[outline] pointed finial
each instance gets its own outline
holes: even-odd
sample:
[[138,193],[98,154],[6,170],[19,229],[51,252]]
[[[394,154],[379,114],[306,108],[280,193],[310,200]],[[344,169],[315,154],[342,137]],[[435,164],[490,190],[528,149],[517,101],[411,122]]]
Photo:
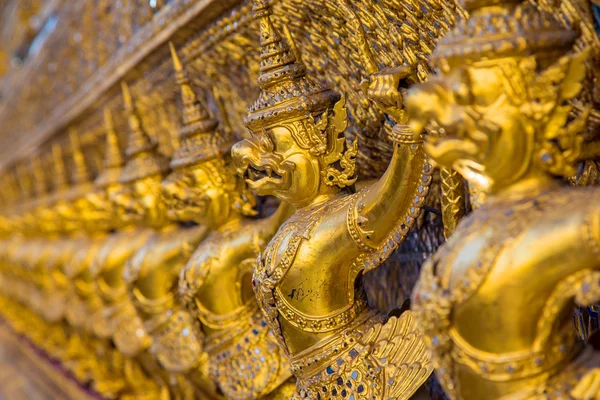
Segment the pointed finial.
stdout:
[[85,157],[82,151],[81,146],[79,135],[75,129],[71,128],[69,131],[69,135],[71,144],[72,155],[74,164],[73,183],[77,185],[89,182],[89,172],[87,166],[85,162]]
[[169,43],[177,82],[180,87],[183,104],[183,125],[180,131],[180,145],[178,150],[173,156],[171,163],[171,168],[178,168],[197,163],[220,156],[230,149],[230,145],[216,129],[218,125],[218,121],[211,117],[207,109],[197,96],[191,86],[189,79],[182,63],[172,43]]
[[183,122],[186,127],[195,122],[207,121],[207,125],[206,130],[213,129],[216,127],[217,121],[210,118],[210,115],[204,106],[197,97],[190,85],[190,80],[176,51],[172,42],[169,42],[177,83],[180,87],[181,94],[184,108],[183,113]]
[[278,74],[270,74],[269,71],[290,65],[295,64],[297,60],[287,44],[282,39],[279,33],[273,24],[271,19],[272,11],[268,1],[266,0],[254,0],[252,11],[255,12],[253,18],[259,21],[260,31],[260,43],[261,47],[260,60],[260,69],[261,75],[258,79],[259,84],[263,87],[267,87],[279,81]]
[[112,114],[109,108],[105,107],[104,110],[104,124],[106,132],[106,137],[105,154],[102,169],[95,181],[94,184],[100,187],[104,187],[110,184],[117,183],[125,162],[120,149],[118,136],[114,126]]
[[332,105],[339,97],[336,93],[314,81],[306,75],[306,67],[294,54],[289,45],[284,41],[271,20],[272,10],[267,0],[254,0],[253,5],[254,19],[259,21],[261,51],[260,52],[260,74],[257,81],[261,89],[259,97],[249,109],[249,113],[244,122],[255,134],[260,135],[263,127],[275,119],[282,120],[289,118],[305,117],[307,113],[322,113]]
[[67,177],[66,170],[63,158],[62,149],[58,143],[54,143],[52,147],[52,152],[54,167],[54,191],[61,191],[67,189],[69,185]]
[[152,175],[166,173],[169,169],[169,161],[158,150],[158,144],[151,140],[150,136],[144,130],[128,86],[126,82],[122,81],[121,84],[127,117],[130,130],[126,152],[128,158],[119,178],[119,182],[126,183]]
[[103,110],[104,122],[104,126],[107,132],[115,131],[114,130],[114,120],[112,114],[112,113],[108,107],[104,107]]
[[124,164],[124,159],[121,153],[118,136],[114,126],[114,121],[110,109],[104,107],[104,121],[106,132],[106,145],[104,163],[104,167],[122,167]]
[[129,157],[141,152],[148,151],[158,146],[153,142],[148,135],[144,130],[142,126],[141,121],[134,103],[131,94],[128,84],[122,80],[121,84],[124,102],[129,124],[130,132],[126,153]]
[[172,42],[170,40],[169,45],[169,46],[173,62],[173,65],[176,72],[180,72],[183,71],[183,68],[180,60],[174,46]]
[[133,109],[133,103],[132,98],[128,84],[124,81],[121,82],[121,86],[125,107],[126,112],[131,112]]

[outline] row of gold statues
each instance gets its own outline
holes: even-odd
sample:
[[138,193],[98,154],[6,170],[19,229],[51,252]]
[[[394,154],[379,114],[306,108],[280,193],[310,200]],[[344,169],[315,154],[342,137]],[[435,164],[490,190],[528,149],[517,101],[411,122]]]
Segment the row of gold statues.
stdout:
[[[409,399],[434,372],[450,399],[600,399],[600,355],[592,338],[586,346],[577,339],[572,319],[573,305],[589,306],[600,302],[600,196],[596,188],[571,188],[560,178],[572,176],[582,150],[581,134],[594,110],[575,106],[585,78],[588,49],[573,48],[578,35],[541,8],[522,0],[464,0],[469,18],[456,24],[430,56],[439,73],[424,83],[405,85],[418,80],[410,65],[374,72],[365,88],[371,100],[395,123],[389,137],[395,148],[386,173],[372,185],[355,191],[357,145],[344,137],[347,121],[345,97],[311,79],[289,35],[285,41],[272,23],[269,1],[254,0],[253,11],[260,28],[260,93],[245,119],[250,137],[236,144],[209,113],[205,99],[198,97],[173,45],[170,50],[183,105],[179,148],[170,160],[159,152],[157,143],[147,134],[126,82],[121,84],[130,137],[122,156],[109,108],[105,110],[106,150],[103,169],[92,183],[77,133],[70,134],[72,169],[69,179],[62,147],[54,145],[51,190],[39,158],[31,159],[29,198],[3,210],[0,283],[2,314],[9,324],[105,398],[144,399],[228,398],[233,399]],[[389,318],[368,305],[361,276],[384,262],[413,228],[429,191],[434,165],[460,173],[485,199],[449,233],[448,241],[426,262],[412,297],[412,308]],[[256,219],[256,196],[274,196],[281,202],[271,216]],[[10,197],[11,181],[3,187]]]

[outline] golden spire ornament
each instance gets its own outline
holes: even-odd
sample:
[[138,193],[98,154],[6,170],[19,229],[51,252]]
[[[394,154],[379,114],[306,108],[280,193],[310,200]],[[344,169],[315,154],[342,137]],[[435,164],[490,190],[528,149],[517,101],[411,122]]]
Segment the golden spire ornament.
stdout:
[[282,118],[289,118],[305,116],[307,112],[319,113],[325,111],[331,104],[339,99],[339,95],[328,88],[324,88],[318,83],[306,75],[306,67],[295,57],[294,53],[283,40],[271,21],[272,11],[267,0],[253,1],[254,19],[258,20],[260,29],[260,74],[258,81],[261,90],[258,98],[249,109],[249,113],[244,122],[251,129],[256,125],[268,125],[271,120]]
[[198,98],[190,85],[190,81],[178,55],[172,43],[169,43],[177,82],[180,88],[183,105],[183,124],[180,130],[180,146],[172,158],[171,163],[171,168],[180,168],[212,159],[227,153],[231,146],[231,142],[226,141],[221,133],[217,131],[218,121],[211,117],[205,106]]
[[207,111],[200,103],[194,91],[190,86],[190,81],[172,42],[169,42],[169,46],[170,50],[177,83],[180,87],[181,95],[184,108],[183,113],[183,122],[185,126],[195,122],[209,120],[216,128],[216,121],[211,119]]
[[[190,220],[213,230],[199,245],[179,276],[179,295],[196,320],[190,323],[200,325],[204,334],[197,337],[205,352],[211,380],[216,383],[226,398],[249,399],[260,398],[279,389],[290,376],[284,355],[262,319],[250,287],[250,277],[246,268],[255,259],[258,249],[257,242],[266,241],[271,237],[287,214],[279,212],[276,218],[261,221],[247,220],[245,216],[254,215],[255,198],[236,175],[228,156],[231,144],[217,129],[217,120],[212,118],[194,93],[181,61],[171,45],[174,66],[184,105],[182,127],[180,131],[181,147],[172,160],[174,171],[162,184],[162,192],[169,205],[169,216],[176,221]],[[236,369],[257,371],[243,376],[234,376],[229,372]],[[259,352],[263,355],[253,360],[248,357],[249,352]],[[183,364],[186,357],[179,357],[179,365]],[[193,367],[188,363],[184,368],[189,371]],[[189,355],[189,351],[184,346],[183,351]],[[227,303],[217,300],[227,298]],[[208,282],[203,278],[211,275]],[[181,339],[176,342],[186,343]]]
[[[106,141],[103,164],[104,167],[94,182],[97,189],[90,197],[96,209],[94,215],[97,219],[93,223],[99,231],[102,226],[106,232],[116,228],[98,250],[90,266],[93,275],[96,281],[96,287],[103,304],[94,317],[94,332],[101,338],[111,337],[119,354],[115,357],[115,365],[111,365],[115,374],[124,374],[121,396],[147,396],[151,398],[158,398],[161,391],[162,377],[157,379],[161,372],[147,353],[151,341],[127,293],[123,273],[127,261],[140,249],[151,234],[152,230],[134,226],[132,221],[118,211],[118,207],[112,202],[112,196],[122,196],[129,200],[134,201],[121,193],[123,186],[120,181],[125,161],[120,148],[118,135],[115,129],[112,113],[109,108],[104,107],[104,126],[106,133]],[[105,381],[109,388],[120,383],[119,379]]]
[[120,149],[118,136],[114,126],[114,123],[111,111],[105,107],[104,110],[104,125],[106,132],[106,138],[105,153],[102,170],[94,182],[99,187],[105,187],[109,185],[117,183],[125,162]]
[[[126,264],[123,275],[129,294],[147,333],[152,339],[152,344],[148,350],[152,356],[151,363],[158,363],[164,372],[173,376],[171,389],[174,397],[182,396],[191,385],[187,377],[183,377],[184,369],[180,366],[200,363],[202,359],[201,342],[196,340],[196,333],[191,316],[180,305],[175,295],[178,273],[189,257],[191,249],[198,245],[208,232],[205,226],[185,227],[178,226],[167,218],[168,205],[161,193],[161,183],[166,177],[170,169],[168,160],[158,151],[158,147],[145,132],[127,85],[123,83],[123,95],[128,115],[130,130],[130,138],[126,153],[128,159],[121,175],[120,183],[129,183],[129,193],[122,195],[124,206],[117,206],[124,210],[123,215],[131,214],[140,221],[140,225],[148,227],[153,230],[146,242]],[[202,370],[195,369],[194,382],[197,388],[206,393],[212,393],[212,383],[202,376]],[[188,335],[181,333],[187,328]],[[205,394],[206,399],[213,396]],[[154,283],[160,281],[159,285]]]
[[[306,67],[295,57],[294,53],[275,28],[271,20],[272,10],[267,1],[259,0],[253,3],[254,18],[259,21],[261,52],[260,74],[257,81],[261,89],[257,100],[249,108],[249,112],[244,122],[254,135],[267,144],[270,140],[265,129],[283,119],[301,121],[310,115],[310,123],[300,128],[291,129],[291,134],[296,143],[303,149],[320,158],[328,166],[321,171],[325,184],[342,188],[350,186],[356,181],[356,155],[358,151],[358,142],[350,144],[341,134],[347,127],[345,99],[329,88],[323,86],[306,75]],[[331,118],[332,126],[328,125],[331,107],[335,102],[337,111],[336,118]],[[315,123],[314,117],[322,114],[328,116]]]
[[79,135],[77,131],[72,127],[69,132],[74,169],[73,174],[73,185],[80,185],[85,184],[90,182],[90,178],[88,169],[85,160],[85,156],[82,151],[81,146]]
[[356,180],[355,165],[357,143],[349,144],[343,135],[348,123],[344,97],[312,80],[275,28],[271,20],[272,12],[268,1],[256,0],[252,6],[259,24],[261,45],[259,86],[261,90],[245,121],[253,136],[235,144],[231,152],[239,173],[256,194],[274,196],[293,205],[296,212],[287,219],[261,253],[253,270],[253,288],[263,315],[285,353],[290,356],[291,370],[297,380],[295,399],[310,399],[333,396],[376,399],[409,399],[433,370],[424,343],[410,311],[390,319],[368,306],[361,275],[379,266],[404,239],[419,214],[431,180],[431,167],[427,164],[421,141],[412,134],[398,134],[393,157],[383,177],[367,189],[354,193],[349,189]]
[[165,156],[158,151],[158,144],[150,138],[143,128],[142,122],[132,98],[129,87],[125,81],[121,83],[123,96],[130,132],[126,152],[128,159],[120,177],[120,183],[128,183],[148,176],[166,173],[169,169],[169,163]]
[[132,157],[135,155],[145,151],[149,151],[157,147],[157,145],[148,135],[143,128],[140,116],[139,116],[137,108],[133,101],[129,86],[124,80],[121,84],[124,104],[130,130],[126,152],[127,156]]

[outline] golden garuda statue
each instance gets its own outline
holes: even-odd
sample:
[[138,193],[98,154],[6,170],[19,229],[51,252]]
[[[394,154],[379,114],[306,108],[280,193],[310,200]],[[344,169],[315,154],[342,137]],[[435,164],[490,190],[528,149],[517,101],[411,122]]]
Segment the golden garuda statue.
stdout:
[[[258,258],[253,275],[256,297],[271,329],[290,358],[292,371],[298,380],[295,398],[318,398],[322,396],[351,396],[357,398],[409,398],[427,378],[431,371],[429,356],[410,310],[389,319],[368,306],[361,280],[363,272],[376,268],[401,242],[418,216],[431,180],[431,167],[426,162],[421,140],[409,133],[406,125],[399,124],[390,139],[395,142],[394,155],[384,176],[370,187],[355,194],[350,190],[356,180],[355,163],[357,143],[349,143],[343,135],[347,122],[344,97],[312,80],[300,59],[283,40],[271,21],[272,12],[267,1],[256,0],[253,5],[254,17],[259,21],[261,52],[259,84],[261,90],[245,121],[253,136],[237,143],[232,151],[239,173],[256,194],[274,196],[294,207],[296,212],[283,224]],[[375,77],[373,86],[380,85]]]
[[[158,144],[146,133],[127,84],[123,83],[122,88],[130,132],[126,154],[128,158],[119,177],[120,189],[112,197],[118,212],[124,220],[134,221],[152,231],[143,245],[126,261],[122,276],[127,287],[126,291],[143,325],[142,330],[151,338],[144,362],[147,371],[156,371],[162,379],[161,386],[173,396],[187,398],[195,395],[191,380],[204,397],[213,397],[214,389],[206,377],[206,372],[197,364],[203,356],[201,347],[196,336],[202,334],[193,327],[190,315],[181,305],[177,296],[177,285],[179,272],[196,246],[203,240],[207,233],[205,226],[183,227],[169,220],[167,204],[161,194],[161,183],[170,171],[168,159],[159,151]],[[183,367],[190,362],[195,367],[193,376],[189,379],[181,373],[190,371]],[[126,335],[131,335],[131,329],[126,329]]]
[[600,174],[600,0],[90,0],[78,1],[0,0],[0,398],[48,398],[150,400],[236,399],[600,400],[600,356],[597,351],[600,323],[600,209],[597,202]]
[[600,214],[598,188],[572,188],[560,178],[575,175],[574,163],[580,158],[589,109],[576,109],[584,81],[589,49],[573,49],[577,34],[561,25],[553,15],[527,1],[464,1],[471,18],[459,23],[438,45],[432,56],[440,72],[438,76],[411,89],[407,101],[411,127],[418,134],[425,126],[430,128],[424,149],[435,163],[455,170],[487,194],[486,202],[461,221],[448,241],[426,262],[413,295],[413,311],[432,351],[437,374],[445,391],[454,399],[599,399],[600,357],[592,342],[587,347],[580,343],[573,331],[572,312],[574,305],[587,306],[600,302],[599,270]]
[[102,305],[93,315],[93,330],[96,336],[103,339],[110,338],[117,351],[107,363],[114,370],[121,372],[113,377],[113,381],[121,381],[116,395],[122,397],[143,395],[149,398],[158,398],[165,392],[163,379],[147,351],[152,340],[144,329],[143,325],[127,293],[123,273],[125,263],[145,242],[153,231],[138,225],[118,212],[112,198],[123,190],[123,185],[119,181],[125,162],[121,152],[118,135],[115,128],[112,113],[109,109],[104,108],[104,124],[106,140],[104,160],[102,168],[94,182],[95,188],[86,195],[92,210],[87,217],[90,224],[107,232],[111,232],[100,246],[89,266],[89,273],[93,278],[96,294],[100,297]]
[[[91,381],[95,389],[105,397],[114,398],[122,386],[119,376],[120,371],[111,371],[109,361],[115,352],[110,341],[105,338],[98,338],[93,327],[107,322],[99,312],[103,307],[102,299],[96,289],[94,278],[91,271],[91,264],[106,238],[107,231],[99,228],[92,219],[93,205],[88,201],[87,193],[93,186],[77,132],[72,129],[69,133],[73,165],[73,185],[68,203],[72,207],[62,207],[58,209],[59,215],[62,211],[64,220],[73,220],[78,225],[69,241],[72,245],[73,252],[63,265],[62,270],[65,279],[69,282],[67,298],[68,305],[65,309],[65,318],[70,328],[68,351],[72,351],[74,356],[66,365],[72,365],[75,376],[81,381]],[[94,319],[87,318],[90,315],[95,315]]]
[[[178,221],[191,221],[211,229],[211,233],[200,243],[181,272],[179,282],[179,294],[197,321],[186,329],[191,329],[199,325],[203,332],[197,344],[206,354],[210,377],[227,399],[252,399],[269,395],[275,398],[287,398],[294,383],[283,384],[291,377],[286,356],[280,348],[258,308],[252,289],[252,268],[257,255],[290,213],[290,207],[283,203],[271,217],[254,222],[246,217],[257,215],[254,207],[256,200],[244,181],[237,177],[229,155],[232,142],[229,136],[217,128],[218,123],[208,112],[193,90],[188,76],[172,44],[171,52],[184,107],[179,149],[171,160],[172,174],[162,183],[162,190],[171,218]],[[172,344],[169,349],[178,360],[180,369],[190,369],[201,360],[190,356],[189,347],[182,339],[181,354],[174,353]],[[177,341],[172,333],[168,340]]]

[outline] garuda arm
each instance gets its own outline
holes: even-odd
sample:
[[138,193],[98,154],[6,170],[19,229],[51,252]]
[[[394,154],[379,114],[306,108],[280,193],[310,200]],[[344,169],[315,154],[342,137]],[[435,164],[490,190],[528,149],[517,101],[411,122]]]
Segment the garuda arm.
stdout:
[[385,112],[397,122],[390,137],[395,146],[389,166],[381,178],[369,188],[360,191],[348,208],[347,223],[348,231],[361,251],[359,258],[359,266],[366,272],[380,265],[396,248],[403,241],[419,215],[431,182],[432,167],[427,163],[420,136],[416,136],[408,129],[402,108],[402,96],[399,90],[400,80],[409,77],[412,72],[409,68],[402,67],[384,70],[372,76],[368,92],[369,97]]

